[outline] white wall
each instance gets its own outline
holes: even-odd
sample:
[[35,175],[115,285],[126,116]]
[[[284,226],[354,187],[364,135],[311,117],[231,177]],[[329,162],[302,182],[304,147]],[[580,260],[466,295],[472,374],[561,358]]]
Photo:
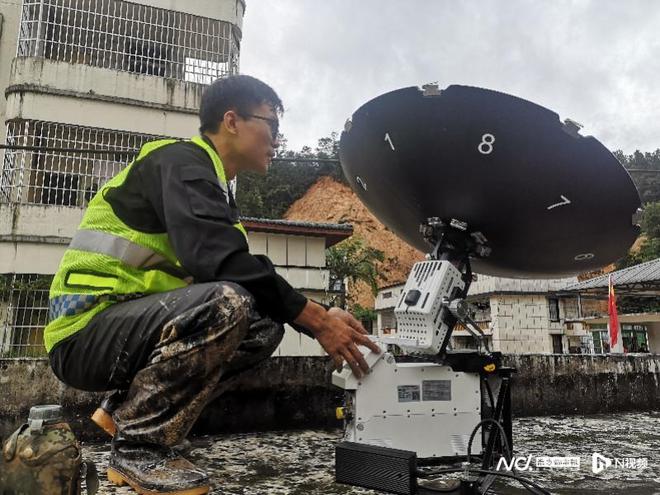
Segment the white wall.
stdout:
[[194,114],[180,113],[154,108],[148,108],[130,105],[125,105],[99,100],[82,100],[78,98],[26,92],[10,94],[7,101],[7,118],[31,119],[124,131],[184,138],[198,134],[199,118]]
[[[20,16],[20,10],[21,2],[17,0],[15,1],[4,1],[0,2],[0,15],[2,18],[2,22],[0,26],[0,87],[3,91],[0,95],[0,142],[4,143],[6,135],[5,121],[6,101],[4,93],[4,89],[8,86],[11,72],[10,68],[12,59],[15,57],[17,48],[18,28]],[[4,155],[0,150],[0,158]]]
[[276,266],[285,266],[293,268],[310,267],[322,268],[326,267],[325,254],[325,238],[319,237],[258,232],[248,232],[248,243],[252,254],[266,254]]
[[[66,62],[32,57],[14,59],[11,65],[11,74],[10,85],[32,85],[50,92],[59,91],[84,98],[101,100],[111,98],[144,106],[151,105],[162,105],[195,112],[199,105],[204,86],[192,84],[162,77],[101,68],[82,64],[71,64]],[[122,129],[127,125],[123,122]]]
[[226,21],[235,24],[242,29],[242,25],[244,12],[244,2],[240,0],[139,0],[132,0],[133,2],[165,9],[178,11],[200,16]]
[[509,353],[552,352],[552,345],[549,331],[548,308],[546,298],[542,296],[515,296],[497,295],[490,298],[494,350]]
[[647,327],[647,332],[649,344],[649,352],[655,354],[660,354],[660,322],[653,322],[651,323],[644,323]]
[[375,305],[374,307],[376,311],[387,309],[394,308],[398,302],[399,298],[404,287],[404,284],[391,287],[382,289],[379,290],[375,299]]

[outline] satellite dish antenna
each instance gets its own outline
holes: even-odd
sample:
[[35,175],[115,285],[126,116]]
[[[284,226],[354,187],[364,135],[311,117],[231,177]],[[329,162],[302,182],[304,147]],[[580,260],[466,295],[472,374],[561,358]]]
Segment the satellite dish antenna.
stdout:
[[639,195],[628,173],[611,153],[596,138],[580,135],[580,125],[568,119],[562,122],[556,113],[523,99],[486,89],[453,85],[441,91],[437,86],[429,85],[422,88],[410,87],[383,94],[360,107],[346,124],[340,143],[340,160],[347,179],[358,196],[377,218],[408,243],[425,252],[437,247],[438,236],[447,235],[443,247],[466,253],[474,271],[495,276],[537,278],[567,276],[599,268],[616,260],[625,254],[640,233],[632,218],[640,206]]

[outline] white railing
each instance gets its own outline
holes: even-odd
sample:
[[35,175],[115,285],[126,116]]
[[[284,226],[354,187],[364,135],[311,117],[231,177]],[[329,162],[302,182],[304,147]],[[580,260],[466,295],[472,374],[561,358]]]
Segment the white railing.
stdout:
[[209,84],[219,77],[238,73],[239,39],[237,28],[228,22],[140,4],[117,0],[23,0],[17,52],[17,57],[39,57],[64,62],[82,64],[113,70],[152,75],[200,84]]
[[[22,120],[9,122],[7,128],[7,144],[34,148],[27,150],[6,149],[0,175],[0,202],[26,204],[83,207],[103,184],[121,170],[133,159],[134,155],[125,153],[139,149],[144,142],[160,138],[157,136],[43,121]],[[113,150],[104,154],[84,153],[75,150],[97,150]],[[57,148],[71,151],[40,150],[44,148]]]

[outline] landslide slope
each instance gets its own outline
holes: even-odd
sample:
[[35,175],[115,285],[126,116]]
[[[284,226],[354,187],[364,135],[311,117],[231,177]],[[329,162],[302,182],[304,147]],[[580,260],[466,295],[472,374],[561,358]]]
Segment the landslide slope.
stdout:
[[[405,282],[409,271],[414,263],[424,258],[422,253],[410,246],[400,239],[375,218],[361,202],[349,187],[326,176],[321,178],[298,200],[293,203],[284,215],[284,219],[329,223],[351,223],[354,228],[354,235],[363,239],[369,246],[383,251],[385,258],[378,268],[382,278],[379,282],[380,287]],[[348,291],[352,301],[366,308],[374,308],[374,297],[366,284],[359,283],[354,286],[349,285]]]

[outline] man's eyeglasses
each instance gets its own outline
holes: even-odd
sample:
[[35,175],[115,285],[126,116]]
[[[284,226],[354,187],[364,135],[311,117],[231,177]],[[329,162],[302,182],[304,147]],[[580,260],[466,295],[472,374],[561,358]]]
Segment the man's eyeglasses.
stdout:
[[273,140],[277,139],[279,132],[279,119],[271,118],[253,114],[246,114],[244,115],[240,115],[244,118],[253,118],[261,120],[266,121],[269,126],[271,131],[271,135]]

